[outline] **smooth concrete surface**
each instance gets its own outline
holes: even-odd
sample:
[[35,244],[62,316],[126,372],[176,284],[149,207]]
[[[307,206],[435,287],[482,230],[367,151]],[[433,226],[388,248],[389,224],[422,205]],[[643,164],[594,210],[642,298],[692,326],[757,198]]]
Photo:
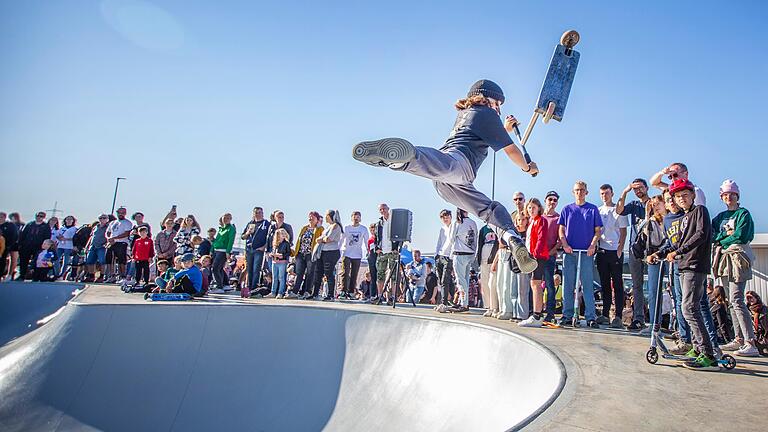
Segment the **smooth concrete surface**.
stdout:
[[561,391],[565,378],[562,363],[547,349],[523,337],[498,328],[431,317],[390,314],[390,309],[359,305],[362,309],[308,302],[264,303],[223,296],[199,301],[170,304],[144,302],[139,295],[122,294],[115,286],[90,287],[46,326],[0,348],[0,431],[56,430],[163,431],[173,430],[354,431],[374,430],[411,431],[471,431],[506,430],[522,426],[546,408]]
[[0,284],[0,346],[37,328],[39,321],[54,313],[62,307],[77,294],[78,290],[83,288],[83,284],[67,283],[39,283],[5,282]]

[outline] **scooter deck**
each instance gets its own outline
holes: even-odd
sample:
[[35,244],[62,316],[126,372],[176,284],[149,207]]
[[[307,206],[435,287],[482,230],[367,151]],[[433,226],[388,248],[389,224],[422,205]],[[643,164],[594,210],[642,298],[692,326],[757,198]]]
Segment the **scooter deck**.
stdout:
[[536,106],[535,111],[541,114],[545,114],[550,102],[554,102],[555,106],[552,118],[558,121],[562,120],[579,61],[580,56],[579,52],[558,44],[555,48]]
[[194,299],[191,295],[185,293],[146,293],[144,297],[145,300],[154,301],[186,301]]

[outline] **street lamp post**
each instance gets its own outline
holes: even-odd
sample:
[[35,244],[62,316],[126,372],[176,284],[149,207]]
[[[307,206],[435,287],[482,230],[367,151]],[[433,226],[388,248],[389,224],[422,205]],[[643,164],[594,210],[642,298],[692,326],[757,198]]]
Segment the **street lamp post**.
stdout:
[[116,184],[113,199],[111,213],[109,214],[114,214],[116,201],[119,185],[120,180],[124,180],[127,178],[117,177],[116,180]]

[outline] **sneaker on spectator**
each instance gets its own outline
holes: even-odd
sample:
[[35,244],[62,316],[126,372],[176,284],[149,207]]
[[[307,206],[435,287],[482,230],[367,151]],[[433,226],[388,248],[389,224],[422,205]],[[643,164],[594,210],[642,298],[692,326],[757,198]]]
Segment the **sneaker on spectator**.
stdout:
[[219,288],[217,288],[209,290],[209,293],[216,294],[223,294],[225,292],[224,290]]
[[633,321],[627,328],[628,330],[633,331],[638,331],[643,329],[644,328],[644,324],[638,321]]
[[283,294],[279,294],[275,297],[278,299],[283,299],[284,297],[284,295]]
[[597,321],[595,320],[588,320],[587,322],[587,326],[588,328],[599,329],[600,327]]
[[704,354],[700,354],[693,359],[684,363],[685,367],[693,370],[710,371],[718,371],[720,368],[715,359]]
[[676,344],[669,348],[670,353],[674,355],[683,355],[690,351],[692,349],[692,345],[690,343],[686,343],[680,340],[678,340]]
[[543,318],[543,322],[556,323],[557,321],[554,315],[548,315]]
[[726,344],[722,345],[720,345],[720,349],[723,351],[736,351],[741,349],[743,345],[739,343],[737,339],[734,339],[734,340]]
[[266,295],[262,298],[276,298],[276,295],[274,293],[270,293]]
[[638,331],[638,335],[643,336],[650,336],[651,332],[651,327],[650,326],[643,328],[639,333]]
[[752,343],[748,342],[743,346],[734,352],[735,356],[746,357],[756,357],[760,356],[759,350]]
[[606,325],[610,324],[610,320],[609,318],[602,315],[601,315],[597,317],[596,322],[601,325]]
[[610,323],[609,328],[618,329],[623,329],[624,327],[622,322],[620,318],[616,317]]
[[492,316],[494,312],[492,310],[488,309],[483,315],[483,317],[490,317]]
[[663,338],[667,340],[676,341],[679,339],[679,333],[675,331],[675,332],[667,334],[664,334]]
[[701,353],[697,351],[693,346],[685,355],[685,357],[694,358],[694,359],[698,357]]
[[559,322],[559,325],[564,328],[569,328],[573,327],[573,320],[572,318],[568,318],[562,317]]
[[499,313],[499,316],[498,314],[497,319],[502,320],[510,320],[514,318],[514,316],[512,313],[508,312],[504,313]]
[[458,313],[462,313],[469,312],[469,308],[465,306],[457,306],[453,308],[452,308],[451,312]]
[[294,293],[289,291],[284,296],[285,299],[297,299],[298,297],[298,295]]
[[526,319],[518,323],[518,326],[523,327],[542,327],[542,322],[543,320],[541,318],[537,319],[532,315]]
[[440,313],[446,313],[448,312],[448,308],[447,306],[443,304],[439,304],[436,308],[435,310]]

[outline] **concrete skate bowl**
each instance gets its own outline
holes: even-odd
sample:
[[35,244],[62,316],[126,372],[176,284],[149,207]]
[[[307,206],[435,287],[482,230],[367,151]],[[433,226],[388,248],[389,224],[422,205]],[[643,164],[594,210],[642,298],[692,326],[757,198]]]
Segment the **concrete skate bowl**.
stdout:
[[34,283],[11,282],[0,284],[0,347],[8,342],[38,328],[39,322],[62,308],[84,286],[79,284],[55,283]]
[[241,305],[89,305],[72,302],[48,325],[0,348],[0,431],[57,431],[80,430],[131,431],[491,431],[517,429],[528,423],[554,401],[564,384],[565,375],[560,361],[544,348],[528,339],[492,328],[451,321],[313,307]]

